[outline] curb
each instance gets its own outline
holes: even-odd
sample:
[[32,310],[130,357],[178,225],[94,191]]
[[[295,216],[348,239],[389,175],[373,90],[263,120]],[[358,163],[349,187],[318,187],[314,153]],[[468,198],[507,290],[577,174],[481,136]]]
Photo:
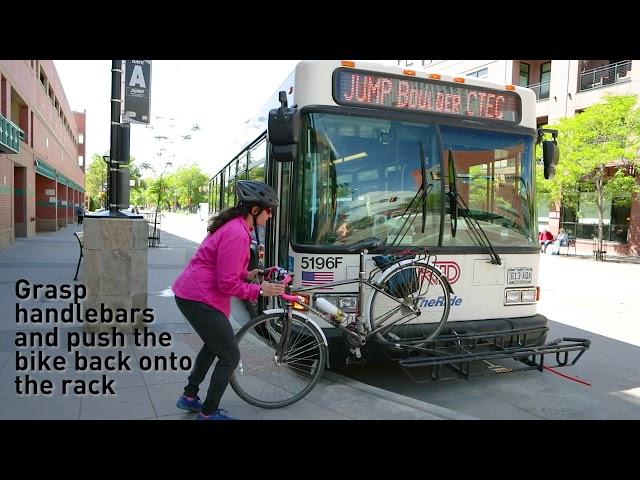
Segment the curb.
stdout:
[[432,404],[408,397],[376,387],[372,386],[344,376],[325,370],[323,376],[328,379],[334,382],[343,384],[355,389],[380,397],[391,402],[399,404],[436,416],[449,420],[479,420],[478,418],[459,412]]

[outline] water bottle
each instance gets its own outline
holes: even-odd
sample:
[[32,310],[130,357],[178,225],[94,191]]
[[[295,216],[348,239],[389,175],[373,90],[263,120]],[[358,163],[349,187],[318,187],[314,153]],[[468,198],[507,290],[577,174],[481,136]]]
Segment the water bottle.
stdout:
[[331,316],[335,321],[340,322],[345,319],[345,313],[340,309],[324,298],[318,297],[315,301],[315,305],[317,309]]

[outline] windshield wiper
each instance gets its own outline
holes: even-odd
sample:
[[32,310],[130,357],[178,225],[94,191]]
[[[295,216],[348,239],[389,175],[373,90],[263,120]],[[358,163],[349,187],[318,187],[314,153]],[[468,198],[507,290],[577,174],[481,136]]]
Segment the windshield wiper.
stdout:
[[[424,151],[422,141],[418,141],[422,178],[420,187],[406,208],[401,217],[403,217],[411,210],[413,205],[420,194],[422,198],[422,228],[421,230],[424,234],[426,225],[427,201],[428,195],[433,187],[433,184],[426,185],[426,164],[424,156]],[[408,232],[413,223],[412,219],[410,224],[409,222],[411,215],[410,213],[405,219],[403,223],[400,227],[396,236],[398,239],[399,234],[404,231],[404,232],[397,243],[400,244]]]
[[457,174],[453,154],[451,149],[449,149],[449,190],[448,195],[450,199],[450,212],[452,227],[452,236],[455,236],[455,228],[453,228],[454,222],[457,226],[457,218],[459,213],[464,218],[465,222],[469,229],[468,231],[470,236],[476,244],[486,247],[492,259],[490,263],[501,265],[501,258],[495,250],[480,224],[460,195],[457,190]]

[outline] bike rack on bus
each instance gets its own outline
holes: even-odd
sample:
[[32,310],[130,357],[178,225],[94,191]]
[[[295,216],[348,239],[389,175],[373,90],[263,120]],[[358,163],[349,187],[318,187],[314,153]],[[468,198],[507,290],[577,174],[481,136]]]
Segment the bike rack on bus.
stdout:
[[[536,369],[542,372],[545,367],[561,367],[575,364],[590,346],[591,340],[579,338],[563,337],[539,346],[525,346],[527,337],[533,335],[539,336],[547,331],[548,327],[537,327],[499,331],[464,334],[456,334],[439,336],[431,342],[415,347],[405,347],[405,356],[399,359],[394,359],[413,380],[419,383],[423,381],[411,374],[409,370],[421,367],[431,367],[430,380],[439,380],[443,365],[467,380],[470,376],[487,375],[487,371],[471,374],[471,362],[485,361],[491,373],[498,374]],[[525,364],[521,369],[495,365],[490,361],[510,358]],[[555,354],[555,365],[545,365],[545,357]],[[479,348],[485,351],[472,351]],[[420,353],[412,356],[416,352]]]

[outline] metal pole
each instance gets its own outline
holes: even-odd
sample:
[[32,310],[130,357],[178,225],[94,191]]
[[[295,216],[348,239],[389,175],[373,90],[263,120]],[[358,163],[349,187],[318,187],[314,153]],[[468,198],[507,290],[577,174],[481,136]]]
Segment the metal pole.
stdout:
[[121,86],[122,60],[112,60],[112,70],[111,121],[110,155],[109,164],[108,204],[110,213],[117,215],[119,213],[117,205],[117,194],[116,196],[118,168],[121,159],[117,158],[118,152],[118,128],[120,123],[121,107]]
[[157,223],[158,211],[160,207],[162,187],[162,176],[164,172],[164,169],[159,178],[159,182],[158,197],[155,213],[154,219],[153,240],[154,247],[156,244],[156,238],[157,240],[159,245],[159,239],[157,236]]

